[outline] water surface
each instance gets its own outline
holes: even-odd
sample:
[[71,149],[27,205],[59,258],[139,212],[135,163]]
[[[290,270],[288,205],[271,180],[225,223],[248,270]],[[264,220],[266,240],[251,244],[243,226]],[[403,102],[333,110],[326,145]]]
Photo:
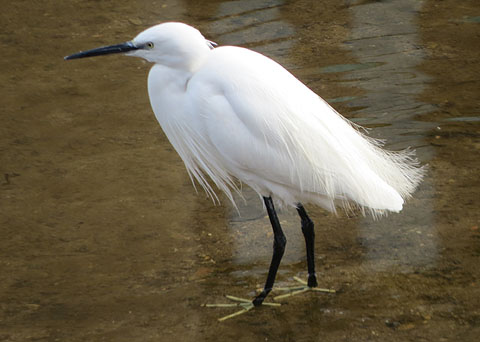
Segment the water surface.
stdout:
[[[365,1],[262,0],[226,1],[72,1],[14,2],[4,4],[0,19],[2,105],[0,133],[0,341],[297,341],[475,341],[480,334],[479,247],[479,136],[480,50],[478,13],[480,8],[476,1],[431,0]],[[195,193],[183,165],[156,122],[149,105],[146,89],[147,64],[137,59],[114,56],[66,63],[62,57],[79,50],[125,41],[148,26],[167,20],[183,21],[198,27],[213,42],[249,47],[279,61],[348,118],[371,129],[370,135],[387,140],[387,149],[415,148],[422,164],[428,164],[429,174],[402,212],[376,221],[360,215],[332,215],[312,206],[306,207],[316,224],[317,272],[321,286],[337,289],[337,295],[306,294],[289,300],[278,309],[262,308],[221,324],[215,320],[231,310],[203,308],[202,303],[224,302],[223,294],[252,297],[256,288],[263,285],[270,260],[272,233],[259,198],[247,191],[248,204],[241,205],[241,217],[225,200],[223,206],[213,206],[203,193]],[[277,283],[290,284],[293,276],[305,277],[305,250],[296,212],[285,210],[280,215],[289,241]]]

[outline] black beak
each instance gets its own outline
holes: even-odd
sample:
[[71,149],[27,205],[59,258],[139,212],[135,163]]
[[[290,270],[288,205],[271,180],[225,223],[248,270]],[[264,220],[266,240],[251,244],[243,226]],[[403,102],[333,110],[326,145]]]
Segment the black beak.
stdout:
[[134,50],[140,49],[142,47],[138,47],[131,42],[125,42],[125,43],[114,45],[102,47],[76,53],[69,56],[64,57],[65,60],[75,59],[88,57],[104,55],[118,53],[123,53]]

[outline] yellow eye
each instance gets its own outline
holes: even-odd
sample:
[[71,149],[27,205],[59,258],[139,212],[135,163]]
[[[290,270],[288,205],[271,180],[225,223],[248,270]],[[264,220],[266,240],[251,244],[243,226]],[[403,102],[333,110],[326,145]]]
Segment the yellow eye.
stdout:
[[153,42],[148,42],[147,41],[146,46],[148,49],[153,49],[154,45]]

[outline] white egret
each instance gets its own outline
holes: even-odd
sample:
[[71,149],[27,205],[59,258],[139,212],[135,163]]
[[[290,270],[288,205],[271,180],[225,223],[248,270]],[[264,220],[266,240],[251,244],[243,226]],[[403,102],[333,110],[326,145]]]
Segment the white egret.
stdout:
[[219,201],[215,191],[208,182],[208,177],[235,204],[231,191],[240,192],[238,181],[248,185],[263,197],[274,233],[273,255],[264,289],[251,303],[256,306],[261,304],[272,289],[279,264],[284,252],[286,241],[276,214],[272,198],[278,203],[296,208],[301,219],[301,225],[306,244],[308,271],[308,289],[317,287],[314,260],[314,225],[301,203],[314,203],[334,213],[337,204],[346,208],[355,207],[376,215],[389,211],[400,212],[406,198],[413,192],[423,176],[423,170],[414,158],[411,151],[391,152],[382,150],[379,142],[363,135],[358,128],[339,114],[322,99],[276,62],[260,54],[244,48],[231,46],[217,47],[196,29],[185,24],[171,22],[154,26],[138,34],[132,41],[73,54],[64,59],[72,59],[116,53],[139,57],[153,63],[148,78],[148,91],[154,113],[166,135],[184,162],[192,181],[196,180],[214,201]]

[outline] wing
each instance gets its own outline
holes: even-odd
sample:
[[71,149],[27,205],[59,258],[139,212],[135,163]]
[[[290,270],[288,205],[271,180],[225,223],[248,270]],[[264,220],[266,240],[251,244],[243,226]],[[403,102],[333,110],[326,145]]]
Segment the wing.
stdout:
[[402,195],[409,194],[419,180],[414,168],[407,155],[386,153],[379,148],[377,143],[362,136],[352,125],[325,102],[277,63],[261,55],[245,49],[232,47],[225,47],[212,50],[212,57],[190,82],[193,96],[191,106],[200,113],[205,137],[211,145],[210,149],[215,151],[218,167],[223,167],[230,174],[248,184],[263,195],[274,194],[288,204],[294,205],[300,201],[316,202],[334,211],[334,200],[342,200],[346,206],[352,201],[375,210],[400,210],[403,203]]

